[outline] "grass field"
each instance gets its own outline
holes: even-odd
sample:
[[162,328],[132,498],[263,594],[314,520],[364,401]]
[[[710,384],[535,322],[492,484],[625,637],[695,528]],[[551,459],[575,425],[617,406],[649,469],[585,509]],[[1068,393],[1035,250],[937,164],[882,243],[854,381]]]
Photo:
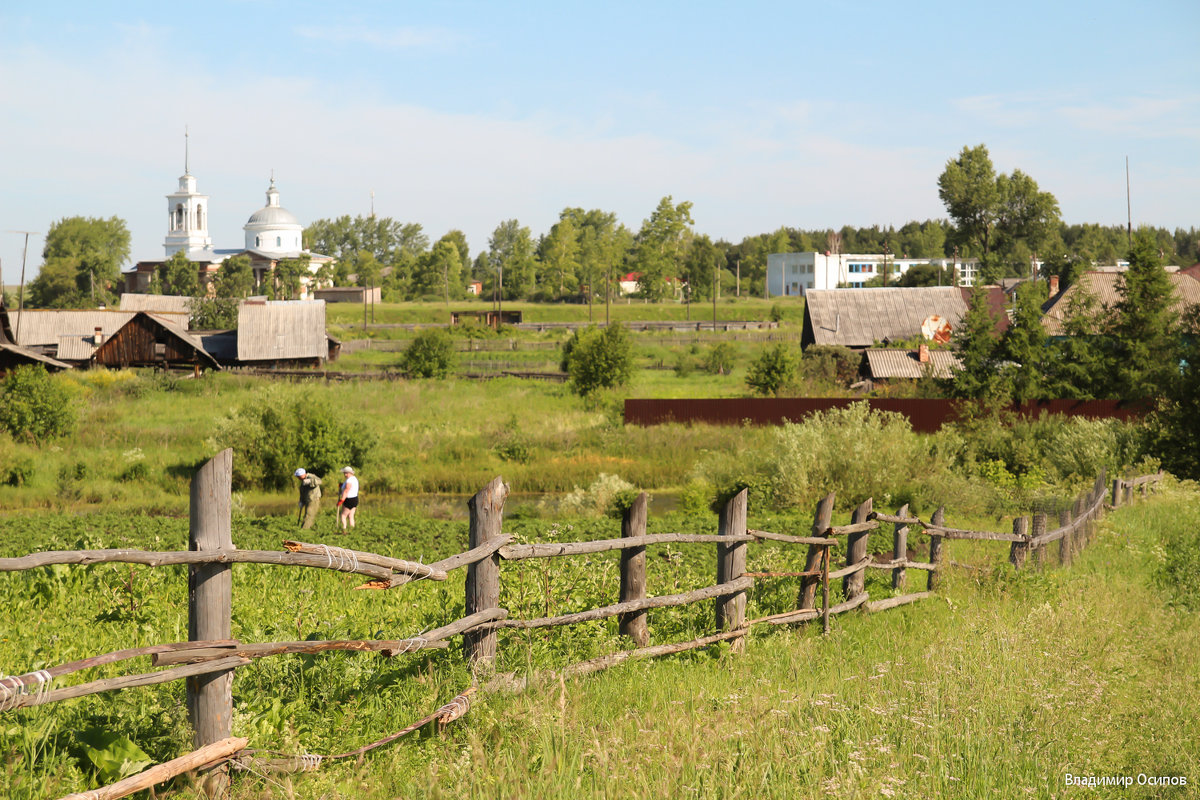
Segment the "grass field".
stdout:
[[[1197,487],[1172,484],[1158,498],[1114,513],[1075,567],[1012,575],[1004,545],[951,542],[945,555],[955,562],[937,599],[880,614],[839,616],[828,639],[815,626],[753,634],[743,656],[721,647],[656,661],[632,662],[590,677],[559,682],[555,669],[621,647],[613,620],[537,633],[501,633],[499,669],[531,681],[524,693],[485,692],[471,714],[439,736],[430,731],[374,753],[361,766],[346,761],[294,778],[242,777],[234,797],[743,797],[1186,797],[1190,793],[1161,787],[1111,791],[1067,789],[1064,775],[1146,775],[1200,777],[1200,733],[1194,724],[1200,681],[1192,660],[1200,639],[1200,619],[1176,600],[1196,596],[1196,573],[1171,576],[1163,568],[1200,523]],[[250,737],[254,746],[287,752],[341,752],[374,740],[437,708],[472,682],[457,648],[408,659],[345,654],[277,657],[238,671],[233,732]],[[186,638],[184,570],[101,566],[0,574],[0,599],[11,621],[0,643],[0,670],[35,669],[116,648]],[[97,739],[103,730],[125,737],[153,762],[188,749],[181,686],[173,683],[9,713],[0,724],[0,794],[13,798],[54,797],[95,784],[101,774],[87,748],[105,754],[123,743]],[[389,594],[349,592],[356,578],[307,570],[245,566],[235,568],[234,636],[246,640],[400,637],[443,623],[462,612],[462,577],[450,584],[418,583]],[[17,554],[32,545],[180,547],[186,535],[186,518],[105,513],[4,517],[0,524],[3,555]],[[615,557],[506,564],[502,602],[518,617],[567,612],[605,602],[615,590]],[[464,547],[464,523],[378,516],[341,544],[406,557],[436,558]],[[711,582],[712,549],[678,547],[650,554],[650,595]],[[580,539],[613,535],[614,520],[514,518],[504,528],[527,540]],[[683,640],[711,630],[711,603],[684,610],[651,612],[652,643]],[[237,516],[234,540],[242,547],[273,547],[293,530],[285,519]],[[763,580],[752,593],[751,616],[786,609],[795,589]],[[762,547],[749,568],[786,569],[799,555]],[[652,530],[711,529],[713,517],[652,519]],[[773,530],[802,530],[803,517],[752,516],[751,524]],[[880,579],[867,584],[875,598],[889,593]]]

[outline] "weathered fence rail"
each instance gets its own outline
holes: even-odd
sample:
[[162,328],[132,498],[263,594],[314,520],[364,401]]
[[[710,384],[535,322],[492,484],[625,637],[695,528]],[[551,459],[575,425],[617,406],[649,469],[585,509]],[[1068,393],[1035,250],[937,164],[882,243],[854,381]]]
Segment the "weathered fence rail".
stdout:
[[[56,564],[136,563],[151,566],[189,566],[189,641],[133,648],[0,679],[0,713],[120,689],[186,679],[197,752],[230,739],[233,672],[260,658],[286,654],[339,651],[377,653],[387,657],[449,647],[451,639],[462,636],[465,657],[479,670],[495,667],[501,629],[527,630],[618,618],[620,630],[636,647],[566,667],[564,675],[584,675],[633,659],[677,653],[728,640],[739,651],[753,626],[800,624],[821,619],[826,631],[831,617],[860,608],[871,614],[930,598],[937,587],[946,539],[1010,542],[1010,561],[1020,570],[1031,555],[1038,566],[1045,565],[1047,544],[1060,541],[1059,561],[1066,566],[1087,542],[1108,499],[1113,508],[1131,501],[1138,487],[1144,496],[1163,474],[1113,479],[1110,494],[1103,472],[1048,531],[1045,513],[1015,519],[1011,533],[948,527],[941,507],[925,522],[903,506],[893,514],[874,511],[870,499],[855,508],[849,525],[832,525],[833,494],[818,502],[809,537],[747,528],[747,492],[743,490],[721,506],[717,534],[646,533],[647,497],[642,493],[623,514],[620,539],[546,543],[516,543],[501,530],[508,486],[498,477],[470,499],[469,550],[431,564],[316,543],[284,541],[284,552],[236,549],[232,544],[229,515],[232,451],[225,451],[202,467],[192,484],[191,551],[114,550],[45,552],[0,560],[0,571],[26,570]],[[418,580],[446,581],[450,572],[465,567],[466,616],[423,634],[399,640],[346,640],[244,643],[231,638],[231,567],[235,563],[291,565],[361,574],[372,578],[359,589],[393,589]],[[503,562],[591,555],[619,550],[620,582],[617,603],[567,614],[512,620],[500,604]],[[646,594],[646,548],[670,544],[716,546],[716,584],[652,598]],[[713,600],[715,632],[689,641],[651,645],[647,611]],[[795,609],[748,620],[745,612],[757,580],[800,579]],[[748,572],[749,546],[766,544],[808,547],[804,570]],[[87,669],[148,656],[158,670],[52,689],[53,680]],[[891,570],[893,596],[871,600],[864,577],[869,569]],[[869,555],[869,536],[891,525],[892,557],[877,561]],[[269,760],[272,769],[313,769],[326,757],[306,755]],[[916,527],[930,536],[928,561],[909,558],[908,535]],[[414,725],[457,718],[470,706],[466,694],[439,711]],[[928,573],[926,590],[904,593],[909,568]],[[220,794],[228,778],[224,769],[211,769],[206,779],[209,793]],[[221,764],[260,763],[238,749],[219,759]],[[416,729],[412,726],[353,753],[358,755]],[[832,550],[844,549],[844,565],[831,570]],[[843,580],[840,601],[831,599],[831,581]]]

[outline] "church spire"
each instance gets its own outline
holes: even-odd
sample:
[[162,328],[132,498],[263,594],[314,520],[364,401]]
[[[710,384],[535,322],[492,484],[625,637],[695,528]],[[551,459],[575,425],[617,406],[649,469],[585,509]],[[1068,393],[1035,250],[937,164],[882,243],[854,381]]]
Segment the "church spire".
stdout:
[[185,123],[185,175],[190,174],[189,167],[189,147],[190,141],[188,127]]

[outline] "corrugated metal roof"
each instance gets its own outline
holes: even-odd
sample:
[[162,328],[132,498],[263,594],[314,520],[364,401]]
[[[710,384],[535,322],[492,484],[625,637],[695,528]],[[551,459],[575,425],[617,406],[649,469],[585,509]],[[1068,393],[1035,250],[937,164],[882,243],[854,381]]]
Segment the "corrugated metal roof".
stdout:
[[811,290],[806,293],[806,316],[810,321],[815,344],[865,347],[887,340],[909,339],[920,334],[921,325],[927,317],[937,314],[947,320],[955,328],[968,309],[960,290],[955,287],[931,287],[881,288]]
[[93,335],[67,334],[59,337],[57,352],[57,356],[59,360],[76,362],[89,361],[92,357],[96,349]]
[[284,359],[318,358],[325,359],[328,353],[325,325],[325,301],[269,301],[265,303],[242,303],[239,309],[237,332],[237,357],[239,361],[260,361]]
[[73,369],[72,365],[44,355],[32,350],[4,342],[0,342],[0,351],[12,354],[21,359],[26,359],[32,362],[40,363],[51,369],[56,369],[60,370]]
[[[1097,300],[1097,311],[1115,306],[1121,299],[1119,288],[1123,273],[1112,272],[1090,271],[1082,274],[1076,282],[1047,302],[1042,322],[1047,334],[1054,336],[1066,335],[1063,327],[1070,305],[1070,298],[1079,291],[1086,291]],[[1172,285],[1175,299],[1172,309],[1181,314],[1187,306],[1200,304],[1200,281],[1182,273],[1168,273],[1167,277]]]
[[[15,335],[19,327],[19,340],[15,343],[24,347],[57,346],[62,336],[69,335],[91,336],[99,327],[105,340],[131,319],[138,312],[115,310],[26,310],[21,312],[10,312],[11,324]],[[157,317],[186,321],[186,315],[156,314]]]
[[920,364],[918,352],[910,350],[878,348],[868,348],[865,352],[868,364],[869,376],[874,379],[918,379],[927,375],[938,378],[951,378],[952,371],[960,366],[960,360],[951,350],[929,350],[930,361],[926,364]]
[[188,296],[160,295],[149,294],[125,293],[120,296],[120,309],[124,311],[146,311],[160,313],[175,313],[186,314],[190,312],[192,298]]

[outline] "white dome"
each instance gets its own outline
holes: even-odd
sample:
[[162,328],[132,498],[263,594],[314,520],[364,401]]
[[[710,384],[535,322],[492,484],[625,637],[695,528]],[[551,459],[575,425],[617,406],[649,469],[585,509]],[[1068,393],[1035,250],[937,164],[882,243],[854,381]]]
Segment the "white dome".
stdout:
[[302,236],[303,226],[293,214],[279,205],[279,193],[272,178],[267,194],[267,205],[250,216],[244,228],[246,248],[255,250],[279,253],[295,253],[302,250]]
[[248,220],[246,227],[255,226],[265,226],[276,227],[285,226],[303,227],[295,216],[287,210],[278,206],[267,206],[253,213]]

